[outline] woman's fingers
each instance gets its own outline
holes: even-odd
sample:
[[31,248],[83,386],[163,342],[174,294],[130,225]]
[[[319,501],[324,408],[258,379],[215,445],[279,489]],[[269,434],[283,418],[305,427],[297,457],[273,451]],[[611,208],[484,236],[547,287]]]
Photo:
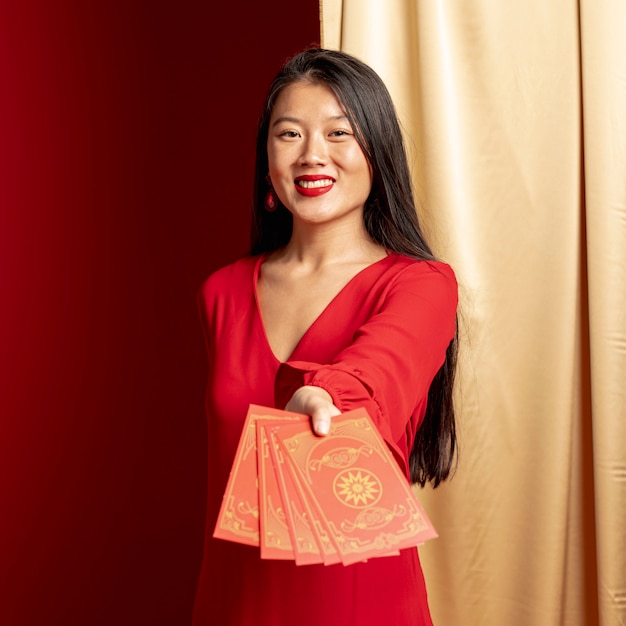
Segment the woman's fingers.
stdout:
[[333,404],[331,395],[321,388],[313,386],[304,386],[296,391],[286,406],[286,410],[297,412],[311,416],[312,428],[315,433],[322,436],[328,434],[330,427],[332,417],[340,414],[339,409]]

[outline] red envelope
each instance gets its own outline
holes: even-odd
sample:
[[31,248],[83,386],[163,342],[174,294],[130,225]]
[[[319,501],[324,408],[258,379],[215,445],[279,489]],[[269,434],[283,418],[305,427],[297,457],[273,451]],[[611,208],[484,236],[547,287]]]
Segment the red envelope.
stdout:
[[333,418],[330,434],[325,437],[318,437],[300,424],[279,426],[274,434],[290,462],[303,490],[326,528],[344,564],[349,564],[402,549],[416,546],[437,535],[411,488],[365,409],[358,409]]
[[256,419],[263,416],[273,420],[310,421],[307,416],[255,405],[250,405],[245,421],[213,535],[214,537],[255,546],[260,545],[259,530],[259,509],[257,451],[256,438]]
[[256,422],[259,508],[260,552],[262,559],[294,559],[295,557],[286,511],[283,501],[274,469],[274,462],[270,452],[270,446],[274,447],[274,442],[270,442],[263,426],[264,419],[257,418]]
[[310,515],[305,508],[290,471],[283,471],[283,466],[290,470],[289,466],[285,464],[284,456],[273,436],[269,423],[264,420],[258,423],[257,428],[264,431],[269,442],[269,449],[272,459],[275,479],[280,492],[295,559],[297,565],[324,563],[321,552],[319,542],[312,528]]
[[[297,564],[315,563],[334,564],[342,562],[339,555],[324,524],[300,486],[298,479],[293,473],[292,467],[286,460],[283,452],[275,438],[274,430],[282,425],[274,423],[265,427],[274,442],[274,451],[275,469],[284,502],[288,502],[287,510],[294,549]],[[301,425],[303,431],[310,430],[310,426]]]

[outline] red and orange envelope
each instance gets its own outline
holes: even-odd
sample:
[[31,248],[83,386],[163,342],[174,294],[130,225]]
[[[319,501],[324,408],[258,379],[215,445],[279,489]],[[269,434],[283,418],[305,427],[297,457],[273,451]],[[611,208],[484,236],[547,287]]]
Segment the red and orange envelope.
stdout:
[[414,547],[438,535],[373,422],[365,409],[356,409],[333,418],[330,433],[323,438],[312,433],[309,416],[250,404],[226,489],[214,533],[214,537],[260,547],[260,558],[294,560],[299,565],[318,563],[347,565],[374,557],[394,555],[401,549]]

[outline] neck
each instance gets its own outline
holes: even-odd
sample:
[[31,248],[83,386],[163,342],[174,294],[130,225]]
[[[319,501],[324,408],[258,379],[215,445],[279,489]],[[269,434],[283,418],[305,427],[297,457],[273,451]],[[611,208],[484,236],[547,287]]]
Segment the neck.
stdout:
[[356,229],[354,223],[314,224],[307,224],[294,221],[293,235],[282,253],[283,258],[318,267],[332,263],[359,262],[369,263],[382,258],[386,253],[383,248],[371,240],[362,223]]

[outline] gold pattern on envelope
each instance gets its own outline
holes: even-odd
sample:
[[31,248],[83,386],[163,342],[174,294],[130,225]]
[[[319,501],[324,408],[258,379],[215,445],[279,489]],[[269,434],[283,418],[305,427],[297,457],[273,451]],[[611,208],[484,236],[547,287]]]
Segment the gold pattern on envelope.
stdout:
[[[247,501],[238,501],[232,495],[228,495],[224,512],[223,518],[220,525],[224,528],[241,535],[254,535],[258,536],[258,527],[254,527],[250,526],[246,518],[257,521],[259,516],[258,506],[252,505]],[[256,424],[250,423],[245,433],[243,457],[247,457],[250,454],[256,453]]]
[[284,534],[273,530],[277,527],[286,527],[287,523],[285,513],[282,507],[283,506],[275,505],[271,497],[268,495],[267,503],[269,509],[267,517],[268,528],[265,529],[264,534],[267,545],[273,547],[281,549],[291,549],[291,545],[287,545],[280,540],[280,537]]
[[257,532],[255,528],[251,528],[245,519],[251,517],[258,520],[258,507],[250,505],[248,501],[236,503],[234,497],[229,497],[221,523],[222,527],[238,534],[245,534]]
[[396,506],[393,511],[382,507],[373,507],[365,510],[358,514],[354,521],[346,520],[342,522],[341,527],[344,532],[351,532],[357,529],[379,529],[384,527],[390,523],[395,517],[402,517],[408,514],[404,506]]
[[358,459],[360,455],[370,456],[374,451],[368,445],[363,445],[358,448],[352,447],[338,447],[329,451],[320,458],[312,460],[309,465],[311,470],[316,471],[325,466],[335,469],[349,467]]
[[342,503],[352,508],[357,508],[370,507],[376,504],[382,496],[383,488],[379,479],[372,472],[359,468],[352,468],[338,473],[333,482],[333,489],[335,497]]

